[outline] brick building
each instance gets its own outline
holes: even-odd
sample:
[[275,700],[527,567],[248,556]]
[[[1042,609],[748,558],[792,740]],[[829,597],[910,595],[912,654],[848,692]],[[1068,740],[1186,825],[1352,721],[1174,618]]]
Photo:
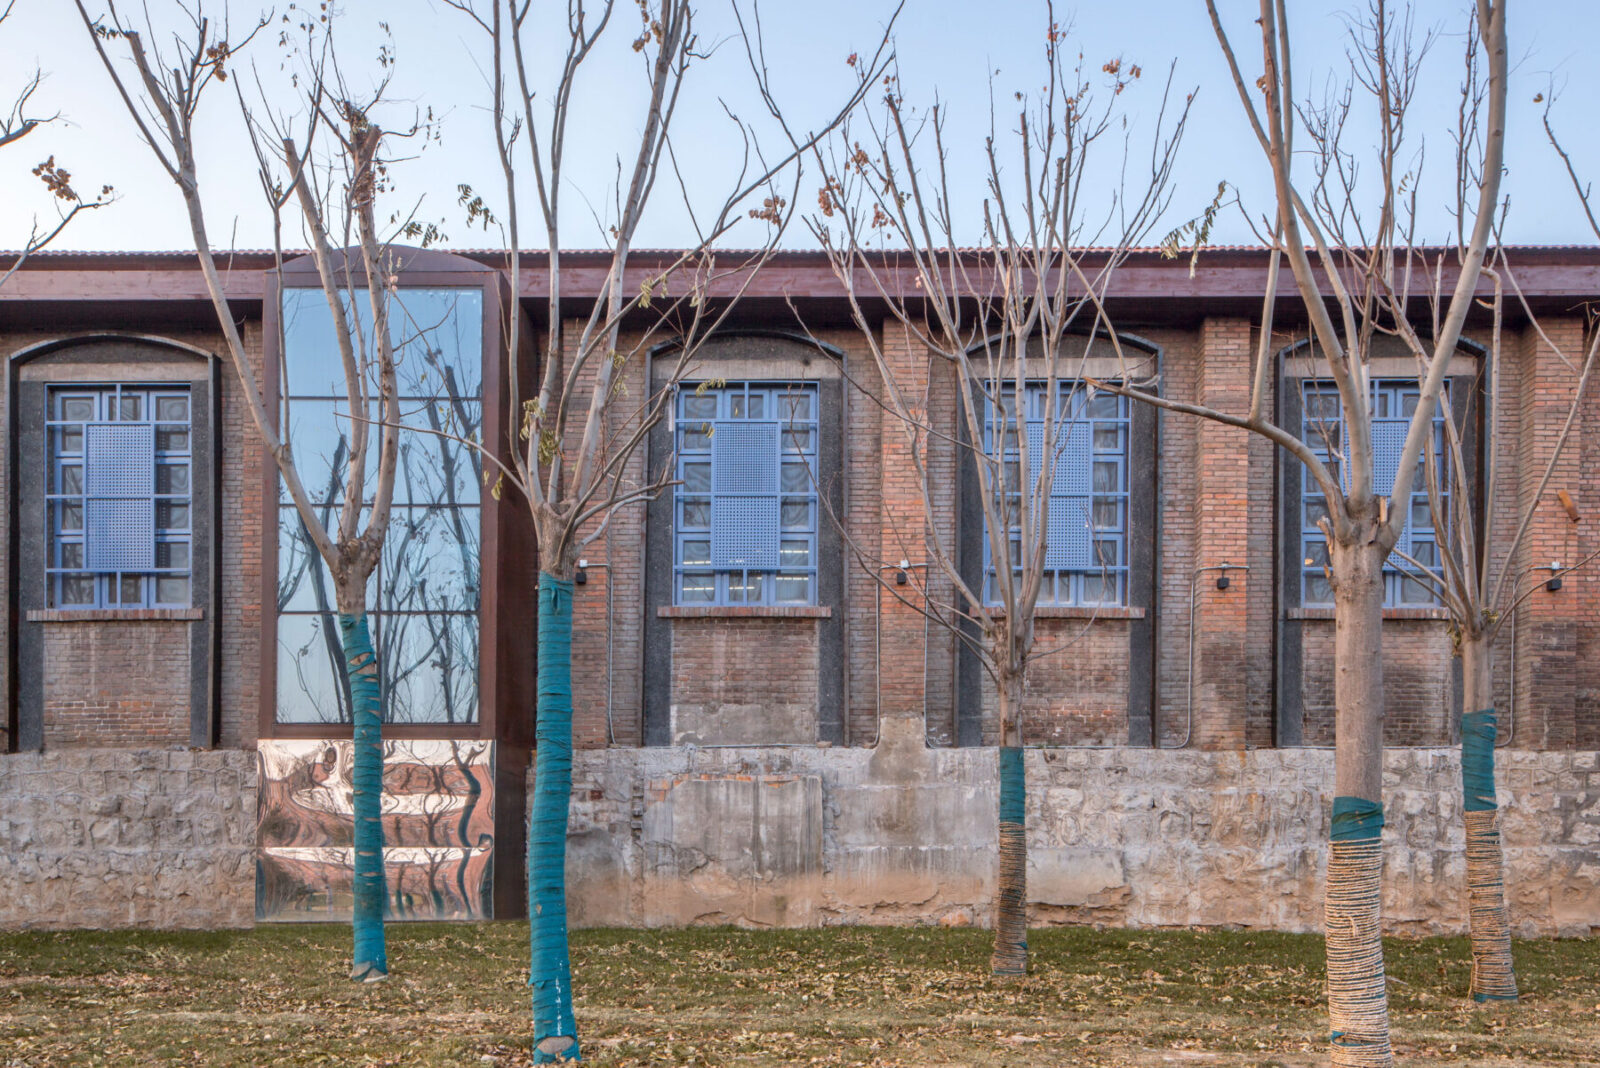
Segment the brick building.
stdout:
[[[705,348],[633,475],[675,464],[676,489],[619,515],[587,551],[575,603],[574,917],[580,922],[986,922],[993,864],[995,701],[974,658],[910,603],[928,565],[924,515],[900,430],[872,396],[878,376],[825,259],[789,252],[761,272],[725,332]],[[192,255],[38,254],[0,290],[0,351],[5,357],[4,747],[0,762],[0,924],[226,924],[348,912],[349,716],[331,629],[331,589],[250,427]],[[1027,696],[1031,902],[1039,919],[1315,926],[1315,880],[1331,792],[1332,620],[1300,469],[1259,438],[1101,395],[1083,411],[1082,506],[1092,512],[1093,567],[1062,554],[1039,612],[1039,647]],[[371,595],[389,716],[385,824],[392,911],[400,917],[518,915],[533,699],[534,546],[520,501],[486,491],[471,453],[424,432],[404,446],[397,517]],[[1591,567],[1541,589],[1550,569],[1596,553],[1600,395],[1592,395],[1513,564],[1531,593],[1503,633],[1497,661],[1514,908],[1525,931],[1600,928],[1600,581]],[[1443,609],[1397,570],[1385,614],[1386,737],[1391,753],[1389,921],[1419,931],[1462,926],[1456,743],[1461,685]],[[1482,497],[1484,419],[1498,426],[1494,500],[1478,502],[1503,547],[1538,483],[1577,376],[1561,357],[1581,352],[1600,281],[1600,249],[1516,249],[1519,283],[1542,329],[1512,316],[1492,405],[1481,372],[1489,322],[1473,323],[1453,365],[1451,408],[1475,454],[1465,491]],[[502,324],[514,313],[537,333],[548,279],[530,256],[515,295],[497,256],[408,253],[396,293],[418,331],[400,370],[408,422],[506,442]],[[1141,252],[1116,274],[1107,302],[1125,344],[1166,395],[1239,411],[1247,405],[1266,254],[1249,249],[1208,251],[1197,270]],[[225,286],[273,403],[286,403],[308,487],[336,506],[342,394],[310,265],[244,252],[231,258]],[[953,448],[933,448],[937,521],[977,585],[987,569],[971,480]],[[1278,312],[1276,416],[1287,427],[1323,417],[1313,365],[1286,299]],[[954,419],[957,383],[934,378],[909,338],[888,324],[879,339],[939,418]],[[1412,366],[1400,350],[1378,350],[1371,366],[1383,404],[1402,415]],[[578,315],[597,277],[577,252],[562,286]],[[640,397],[661,383],[656,359],[630,364],[627,388]],[[1419,559],[1435,534],[1420,520],[1406,534]],[[909,578],[885,596],[872,573]]]

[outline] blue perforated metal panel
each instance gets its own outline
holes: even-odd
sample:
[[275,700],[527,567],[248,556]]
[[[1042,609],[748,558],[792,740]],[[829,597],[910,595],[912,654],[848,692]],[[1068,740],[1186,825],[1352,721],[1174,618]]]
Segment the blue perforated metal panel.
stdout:
[[1371,437],[1373,456],[1373,489],[1376,496],[1391,496],[1410,421],[1374,420],[1371,427]]
[[716,569],[776,570],[779,565],[779,531],[780,511],[779,498],[775,495],[750,496],[720,495],[713,497],[711,504],[711,566]]
[[99,572],[147,571],[155,567],[154,506],[154,427],[149,424],[119,423],[94,423],[84,427],[85,479],[85,564],[89,570]]
[[717,425],[712,438],[713,478],[713,494],[752,495],[775,494],[779,492],[779,463],[780,423],[740,423],[723,421]]
[[[1050,492],[1052,496],[1072,495],[1090,495],[1092,471],[1091,455],[1092,433],[1090,423],[1079,421],[1061,423],[1054,444],[1056,463]],[[1037,475],[1044,456],[1044,424],[1033,420],[1026,425],[1030,485],[1024,491],[1031,491],[1031,479]]]
[[150,498],[130,499],[88,498],[85,502],[86,567],[90,571],[107,573],[149,571],[155,567],[154,503]]
[[1044,567],[1054,570],[1091,570],[1097,566],[1093,556],[1093,532],[1090,525],[1090,499],[1086,496],[1053,496],[1049,503],[1049,525]]
[[154,426],[147,423],[89,423],[84,427],[85,473],[85,492],[87,497],[118,498],[150,497],[154,491]]

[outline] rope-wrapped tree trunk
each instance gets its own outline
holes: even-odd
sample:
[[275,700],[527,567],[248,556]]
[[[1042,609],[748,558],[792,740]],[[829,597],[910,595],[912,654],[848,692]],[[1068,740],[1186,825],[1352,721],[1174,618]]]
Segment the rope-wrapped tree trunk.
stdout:
[[1028,964],[1027,923],[1025,809],[1026,788],[1024,755],[1018,718],[1020,699],[1020,679],[1001,679],[1001,721],[1002,744],[999,750],[998,873],[995,945],[991,968],[995,975],[1014,976],[1026,974]]
[[533,989],[535,1064],[580,1059],[572,997],[565,880],[565,855],[571,785],[572,726],[571,653],[573,583],[542,572],[539,577],[537,639],[537,703],[535,788],[528,854],[528,875],[531,952],[530,985]]
[[383,980],[388,974],[384,917],[386,898],[381,811],[383,775],[383,738],[377,660],[364,611],[340,612],[339,623],[351,699],[353,730],[353,800],[354,832],[353,887],[353,929],[354,951],[351,978],[364,981]]
[[1471,994],[1475,1001],[1516,1000],[1518,993],[1511,951],[1510,927],[1503,880],[1503,861],[1494,778],[1497,721],[1490,690],[1490,652],[1485,638],[1470,635],[1462,644],[1465,707],[1480,709],[1462,716],[1462,766],[1467,882],[1472,963]]
[[1336,775],[1325,898],[1326,946],[1332,1064],[1338,1068],[1385,1068],[1393,1064],[1389,1033],[1381,929],[1382,841],[1382,644],[1383,564],[1388,549],[1359,537],[1356,544],[1329,544],[1336,599],[1335,641]]

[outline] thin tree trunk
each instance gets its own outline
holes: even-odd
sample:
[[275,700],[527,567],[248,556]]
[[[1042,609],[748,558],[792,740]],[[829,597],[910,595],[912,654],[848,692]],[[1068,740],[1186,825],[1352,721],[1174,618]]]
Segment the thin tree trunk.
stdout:
[[1362,1068],[1392,1065],[1381,935],[1383,712],[1382,642],[1383,568],[1386,550],[1364,536],[1355,544],[1330,544],[1336,603],[1335,625],[1336,777],[1325,900],[1326,944],[1332,1059],[1335,1068]]
[[1464,708],[1475,710],[1462,715],[1462,767],[1472,969],[1471,992],[1475,1001],[1517,1000],[1518,994],[1511,949],[1509,919],[1503,884],[1503,860],[1494,779],[1495,746],[1497,727],[1492,691],[1491,651],[1485,634],[1463,636],[1461,652],[1464,678]]
[[1024,752],[1021,746],[1020,713],[1022,680],[1020,675],[1004,675],[999,681],[1001,744],[999,752],[999,863],[995,945],[991,968],[995,975],[1012,976],[1025,974],[1028,966],[1026,891],[1026,847],[1024,813],[1026,793]]
[[572,726],[571,655],[573,581],[541,572],[539,578],[537,637],[537,669],[536,777],[528,856],[528,884],[530,897],[531,969],[535,1038],[534,1063],[580,1059],[572,999],[565,879],[565,855],[571,783]]
[[364,610],[339,611],[339,622],[351,700],[353,727],[353,815],[354,819],[353,918],[354,955],[351,979],[363,981],[380,981],[388,976],[384,919],[386,898],[383,853],[384,835],[381,820],[381,803],[383,772],[383,742],[377,660]]

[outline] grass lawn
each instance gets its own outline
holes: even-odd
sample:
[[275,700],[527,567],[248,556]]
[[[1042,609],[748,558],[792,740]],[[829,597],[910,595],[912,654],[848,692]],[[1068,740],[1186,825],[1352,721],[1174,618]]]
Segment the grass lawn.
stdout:
[[[853,1065],[1306,1065],[1326,1063],[1321,937],[1264,933],[1050,929],[1032,933],[1034,972],[1022,982],[996,983],[986,974],[991,935],[981,930],[834,928],[808,931],[676,930],[575,932],[573,946],[578,1021],[587,1062],[604,1065],[844,1064]],[[347,982],[349,929],[339,926],[265,926],[249,932],[89,932],[0,934],[0,1067],[56,1064],[517,1066],[531,1062],[526,924],[390,926],[391,980],[365,988]],[[1467,1003],[1468,955],[1464,938],[1387,942],[1394,1036],[1402,1064],[1600,1064],[1600,941],[1518,942],[1515,957],[1525,999],[1518,1005],[1476,1008]]]

